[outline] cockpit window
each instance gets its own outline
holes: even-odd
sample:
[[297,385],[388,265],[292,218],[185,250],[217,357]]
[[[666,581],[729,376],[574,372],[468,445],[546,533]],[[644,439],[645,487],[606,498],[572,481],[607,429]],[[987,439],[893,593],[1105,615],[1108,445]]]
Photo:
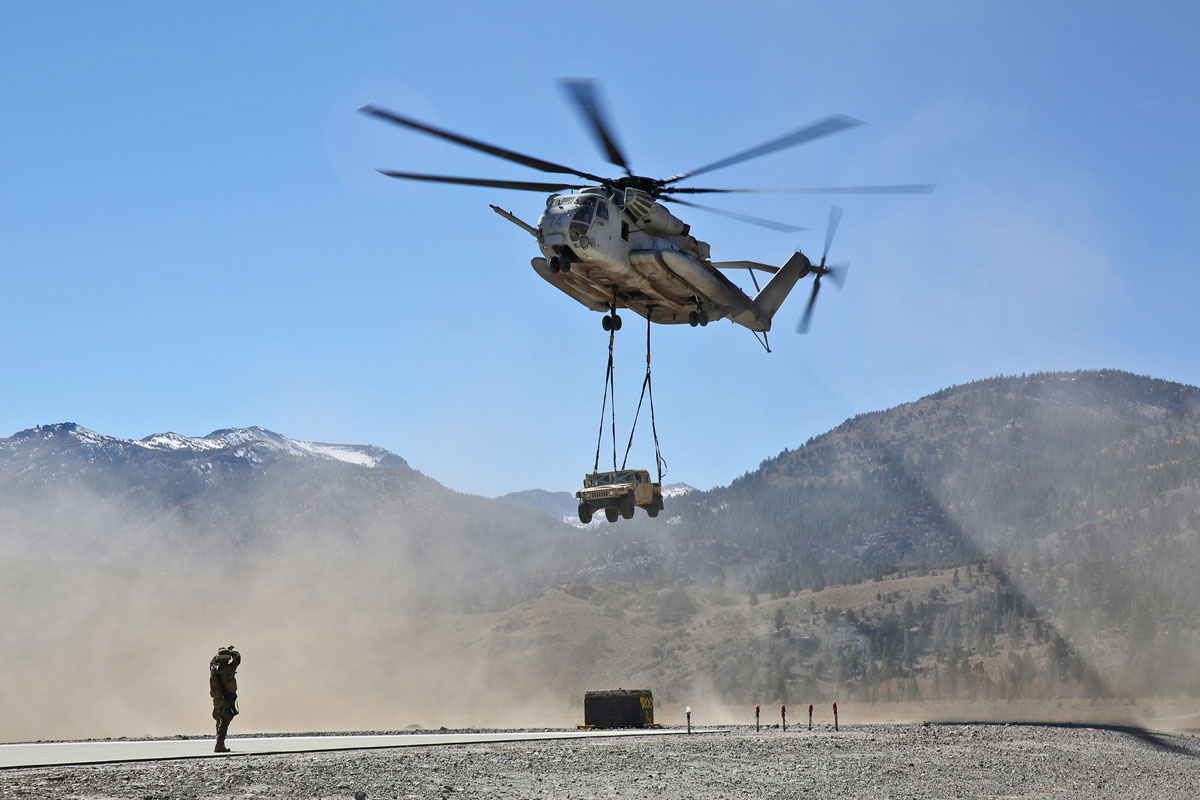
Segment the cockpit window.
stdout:
[[590,223],[593,218],[593,209],[588,205],[579,205],[572,213],[572,219],[576,222],[586,224]]
[[609,217],[607,203],[600,200],[596,205],[595,211],[597,219],[608,221]]

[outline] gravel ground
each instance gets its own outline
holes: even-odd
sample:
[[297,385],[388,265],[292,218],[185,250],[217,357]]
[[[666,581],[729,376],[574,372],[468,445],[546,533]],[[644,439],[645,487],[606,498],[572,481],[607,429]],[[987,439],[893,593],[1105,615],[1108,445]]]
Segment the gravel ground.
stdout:
[[135,798],[139,800],[183,800],[189,798],[352,798],[360,791],[368,798],[688,798],[954,798],[958,797],[1147,798],[1200,798],[1200,738],[1144,732],[1135,728],[1046,725],[907,724],[844,726],[840,733],[827,728],[786,732],[735,728],[730,733],[446,746],[375,751],[258,756],[83,767],[23,769],[0,772],[0,798]]

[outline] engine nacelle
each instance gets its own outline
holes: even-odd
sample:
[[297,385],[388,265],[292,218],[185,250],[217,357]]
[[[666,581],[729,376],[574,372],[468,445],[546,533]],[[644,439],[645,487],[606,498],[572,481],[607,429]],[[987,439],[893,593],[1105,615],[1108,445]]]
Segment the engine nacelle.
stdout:
[[691,227],[672,215],[667,209],[653,200],[649,194],[633,188],[626,188],[622,202],[622,207],[634,220],[642,228],[648,233],[655,235],[687,235]]

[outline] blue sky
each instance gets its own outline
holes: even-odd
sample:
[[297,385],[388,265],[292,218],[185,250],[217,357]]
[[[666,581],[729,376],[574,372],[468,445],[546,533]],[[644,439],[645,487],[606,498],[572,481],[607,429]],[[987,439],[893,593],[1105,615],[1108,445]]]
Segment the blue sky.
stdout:
[[[303,440],[381,444],[454,489],[490,495],[532,487],[574,490],[593,459],[607,343],[598,316],[551,288],[529,268],[533,239],[487,209],[493,202],[535,222],[545,198],[535,193],[403,183],[380,176],[375,167],[537,181],[541,173],[375,121],[355,111],[368,102],[551,161],[614,175],[563,98],[558,77],[597,77],[619,138],[637,173],[659,177],[696,167],[837,112],[869,122],[845,133],[704,176],[707,186],[778,186],[937,182],[934,195],[838,198],[846,213],[831,258],[852,263],[845,290],[824,286],[808,336],[791,334],[804,306],[807,283],[780,310],[769,356],[746,331],[724,322],[700,329],[655,326],[655,396],[668,479],[706,488],[729,480],[851,416],[908,401],[948,385],[1006,373],[1109,367],[1200,385],[1200,262],[1194,198],[1200,182],[1200,60],[1193,41],[1200,15],[1196,3],[872,2],[810,3],[467,3],[24,3],[6,7],[0,137],[0,436],[42,423],[72,420],[107,434],[135,438],[168,430],[199,436],[221,427],[262,425]],[[782,235],[698,211],[682,215],[718,258],[783,262],[796,247],[819,254],[830,198],[768,195],[723,199],[726,209],[807,225],[812,232]],[[629,312],[617,343],[618,426],[625,436],[642,376],[643,328]],[[648,428],[635,439],[633,461],[653,463]]]

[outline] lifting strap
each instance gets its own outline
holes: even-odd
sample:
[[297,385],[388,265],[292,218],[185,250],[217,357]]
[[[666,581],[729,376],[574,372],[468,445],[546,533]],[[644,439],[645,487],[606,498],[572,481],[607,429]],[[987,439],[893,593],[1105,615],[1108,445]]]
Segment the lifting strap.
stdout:
[[598,472],[598,465],[605,421],[605,412],[611,395],[612,400],[611,407],[611,427],[613,451],[613,471],[616,471],[615,408],[615,391],[613,350],[615,331],[610,331],[608,350],[608,357],[602,406],[595,459],[593,472]]
[[[661,455],[655,420],[651,377],[650,318],[651,314],[647,313],[646,359],[646,371],[641,394],[635,415],[621,468],[624,469],[628,458],[643,400],[649,395],[649,403],[651,424],[655,447],[655,453],[658,483],[662,484],[664,461]],[[610,370],[611,368],[611,348],[610,350]]]

